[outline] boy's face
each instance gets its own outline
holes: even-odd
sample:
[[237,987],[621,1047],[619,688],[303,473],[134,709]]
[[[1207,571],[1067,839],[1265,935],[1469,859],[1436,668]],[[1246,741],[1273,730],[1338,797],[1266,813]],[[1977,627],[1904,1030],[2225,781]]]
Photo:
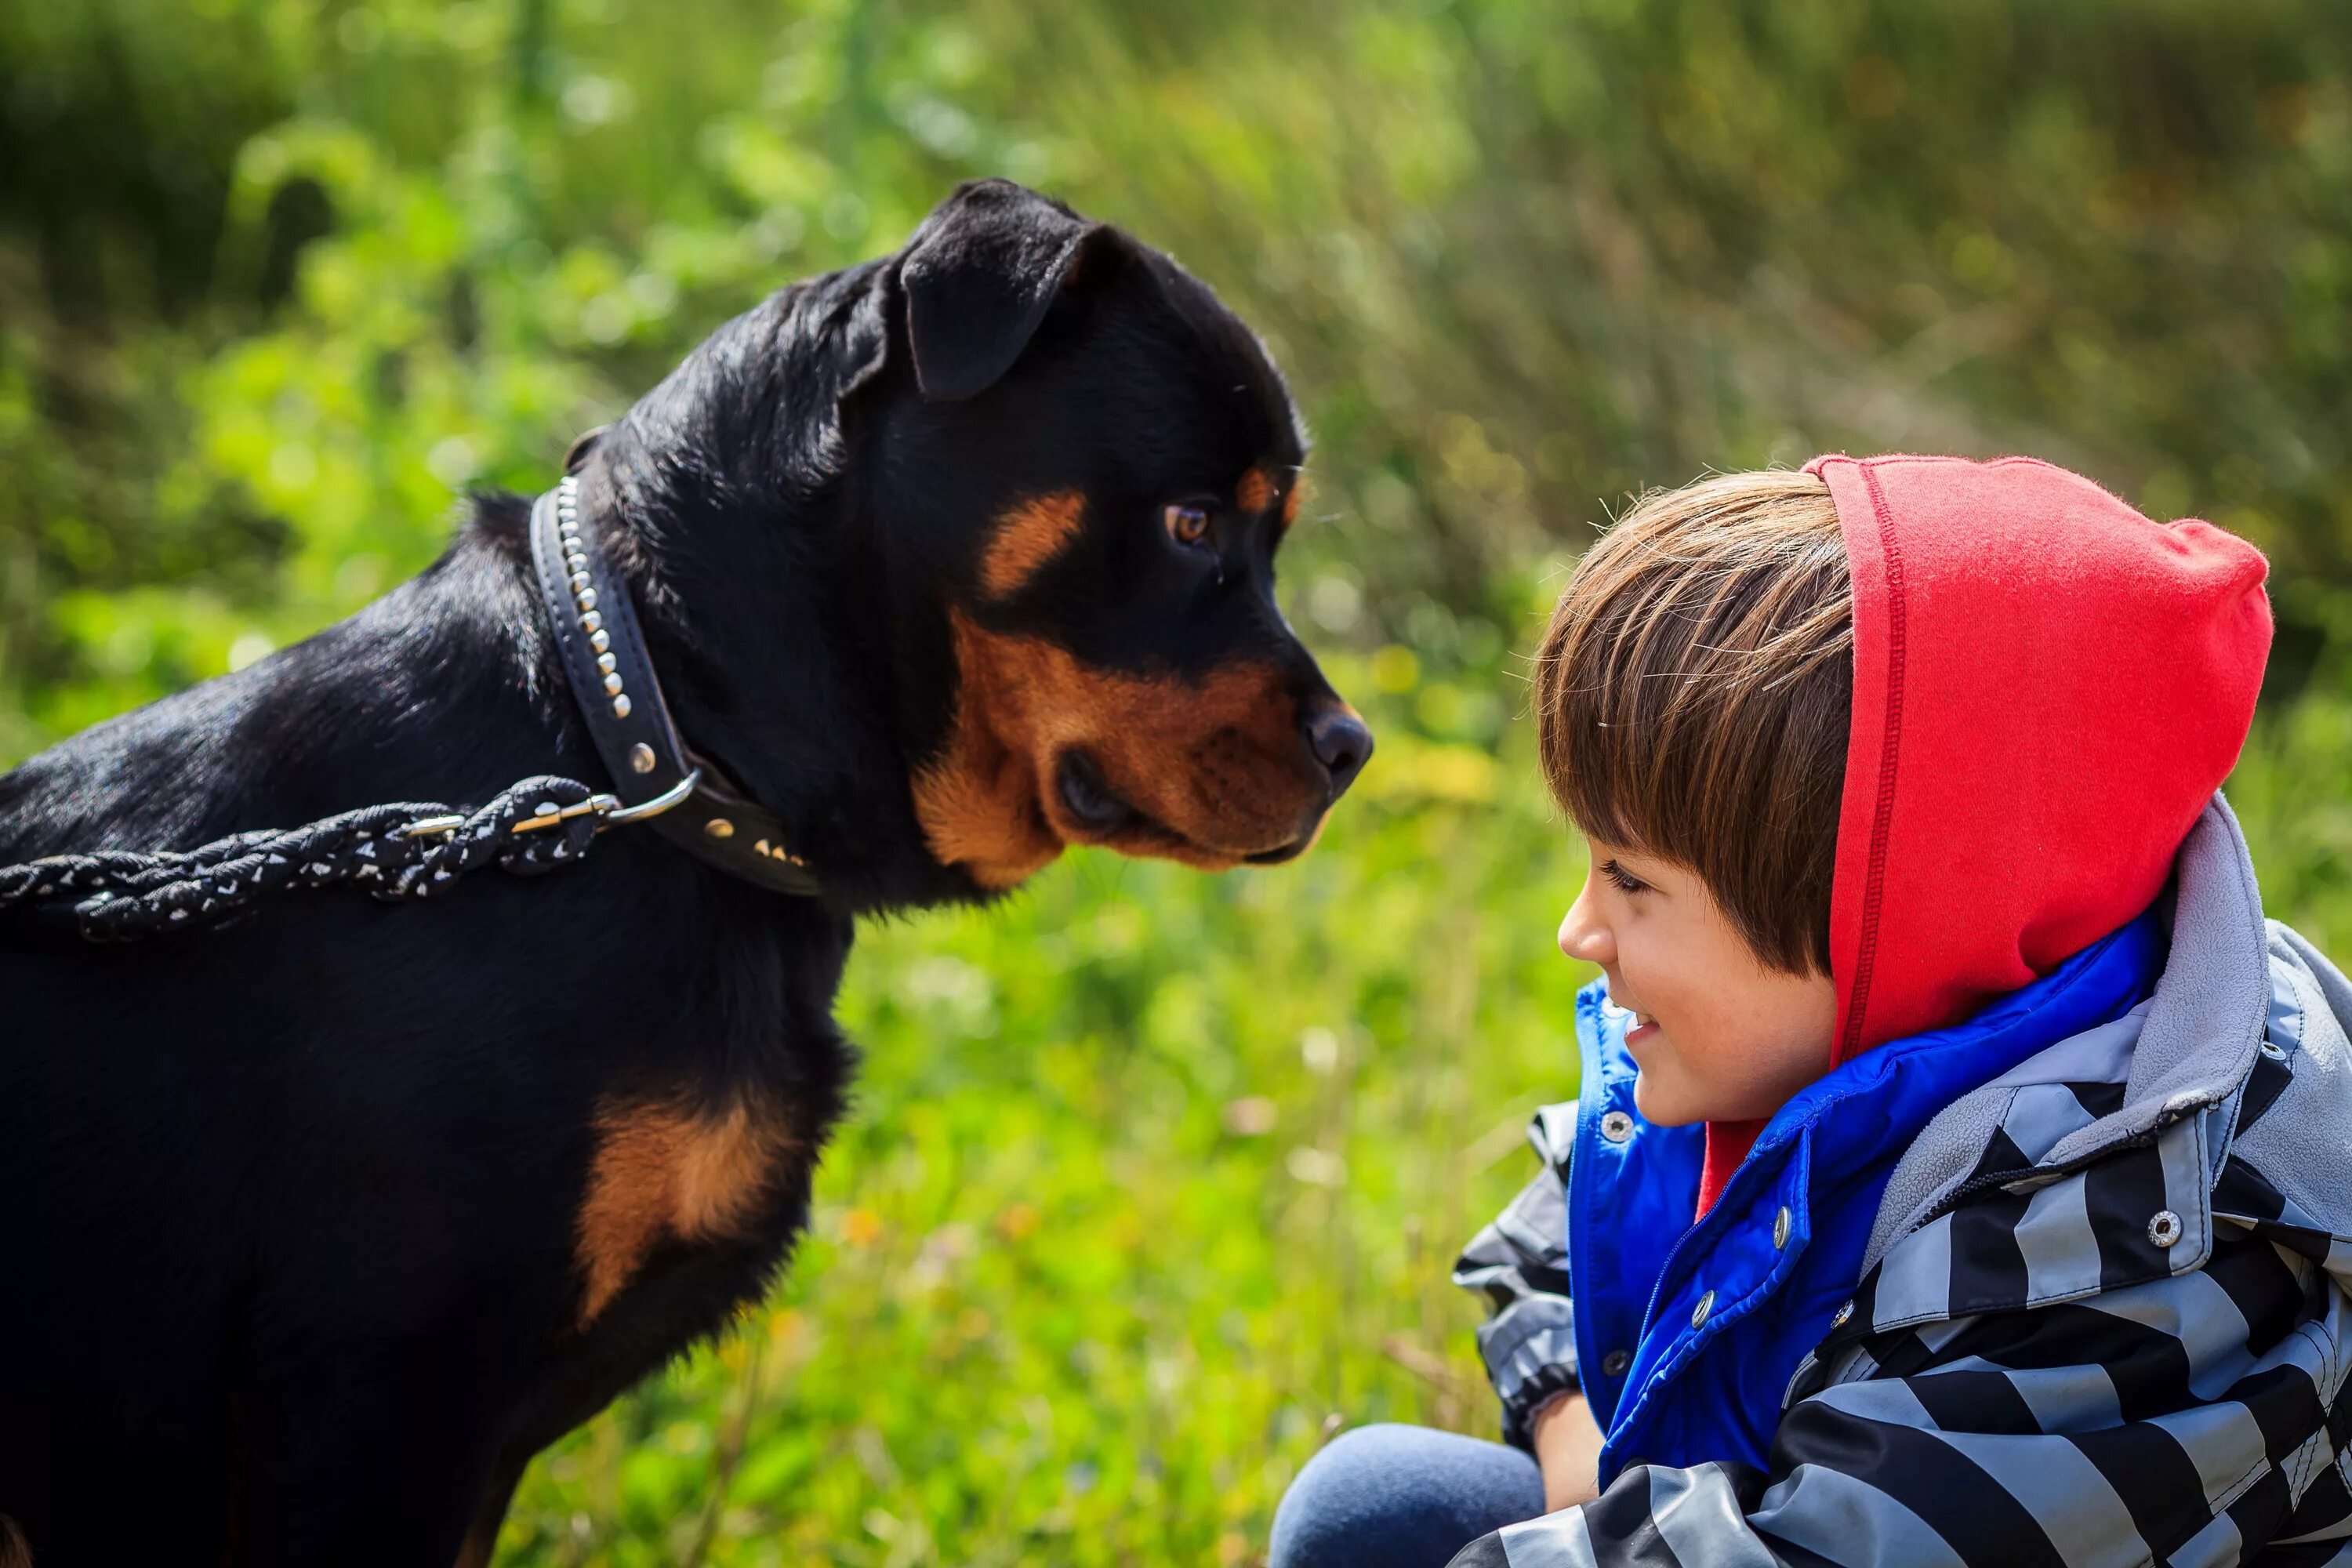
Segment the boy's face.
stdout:
[[1827,975],[1790,973],[1766,967],[1734,928],[1714,895],[1696,873],[1673,862],[1587,837],[1591,871],[1558,932],[1562,952],[1602,967],[1612,1002],[1637,1016],[1624,1043],[1639,1068],[1635,1105],[1654,1125],[1767,1119],[1797,1091],[1828,1071],[1836,1008],[1835,986]]

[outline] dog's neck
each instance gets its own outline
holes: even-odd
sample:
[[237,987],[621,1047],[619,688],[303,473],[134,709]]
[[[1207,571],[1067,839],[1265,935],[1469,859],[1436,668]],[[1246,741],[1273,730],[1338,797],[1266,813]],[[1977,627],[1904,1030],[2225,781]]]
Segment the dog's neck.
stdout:
[[581,508],[613,564],[630,583],[651,660],[685,740],[786,824],[791,849],[813,864],[831,900],[863,912],[971,899],[974,884],[933,858],[913,810],[908,772],[944,715],[944,694],[924,689],[948,679],[946,648],[928,647],[938,616],[897,593],[856,490],[845,479],[786,493],[751,494],[717,484],[681,489],[673,472],[648,485],[643,451],[624,429],[589,456],[579,473]]

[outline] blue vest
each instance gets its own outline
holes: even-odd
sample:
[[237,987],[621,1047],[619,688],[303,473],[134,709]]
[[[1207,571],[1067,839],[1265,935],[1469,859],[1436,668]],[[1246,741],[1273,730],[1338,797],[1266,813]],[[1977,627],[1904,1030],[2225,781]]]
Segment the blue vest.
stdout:
[[2121,1016],[2150,994],[2166,953],[2155,917],[2144,914],[2031,984],[1995,1002],[1963,1024],[1884,1045],[1843,1065],[1793,1097],[1768,1123],[1713,1210],[1692,1225],[1704,1150],[1704,1127],[1654,1127],[1633,1108],[1634,1063],[1622,1045],[1629,1015],[1609,1006],[1601,982],[1579,993],[1576,1023],[1583,1069],[1567,1193],[1569,1268],[1580,1384],[1607,1439],[1599,1466],[1603,1486],[1633,1463],[1685,1467],[1717,1459],[1763,1465],[1790,1379],[1855,1288],[1880,1199],[1900,1157],[1937,1111],[2059,1041]]

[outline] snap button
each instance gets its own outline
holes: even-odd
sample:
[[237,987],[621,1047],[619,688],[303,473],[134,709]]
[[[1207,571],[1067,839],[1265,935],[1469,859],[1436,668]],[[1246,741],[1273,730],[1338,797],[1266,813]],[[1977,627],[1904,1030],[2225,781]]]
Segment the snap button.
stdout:
[[2263,1055],[2274,1060],[2284,1060],[2286,1052],[2272,1039],[2266,1037],[2260,1042],[2260,1049]]
[[1831,1321],[1832,1329],[1843,1327],[1849,1321],[1853,1313],[1854,1304],[1852,1300],[1848,1300],[1836,1310]]
[[1710,1314],[1717,1294],[1712,1289],[1703,1293],[1695,1305],[1691,1317],[1691,1324],[1694,1329],[1703,1326]]
[[1612,1110],[1604,1114],[1600,1122],[1600,1131],[1604,1140],[1612,1143],[1623,1143],[1630,1138],[1633,1130],[1633,1117],[1622,1110]]
[[2148,1223],[2147,1234],[2150,1240],[2156,1247],[2169,1248],[2182,1237],[2184,1228],[2180,1215],[2168,1209],[2158,1211]]
[[1790,1209],[1783,1205],[1779,1210],[1775,1219],[1772,1235],[1772,1243],[1776,1250],[1784,1248],[1790,1234],[1792,1221]]
[[1629,1352],[1623,1349],[1617,1349],[1608,1352],[1603,1359],[1601,1368],[1603,1375],[1613,1379],[1622,1376],[1630,1367],[1631,1357]]

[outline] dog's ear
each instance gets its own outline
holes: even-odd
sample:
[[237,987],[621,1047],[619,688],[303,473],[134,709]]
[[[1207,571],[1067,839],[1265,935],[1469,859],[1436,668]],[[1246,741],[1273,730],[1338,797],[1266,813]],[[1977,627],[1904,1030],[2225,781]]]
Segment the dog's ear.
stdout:
[[908,243],[899,265],[908,337],[919,390],[929,402],[967,398],[993,384],[1010,370],[1034,333],[1094,236],[1112,232],[1022,186],[999,178],[966,183],[934,211]]

